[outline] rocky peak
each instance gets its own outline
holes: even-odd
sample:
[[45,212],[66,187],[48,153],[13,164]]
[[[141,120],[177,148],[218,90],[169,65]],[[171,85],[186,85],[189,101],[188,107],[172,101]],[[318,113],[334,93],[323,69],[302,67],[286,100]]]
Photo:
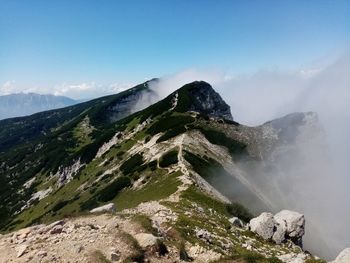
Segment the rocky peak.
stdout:
[[210,84],[204,81],[194,81],[194,82],[187,84],[178,90],[179,96],[179,100],[183,100],[181,104],[184,111],[194,111],[205,114],[211,117],[217,118],[221,118],[229,120],[234,120],[231,114],[230,107],[222,98],[212,87]]

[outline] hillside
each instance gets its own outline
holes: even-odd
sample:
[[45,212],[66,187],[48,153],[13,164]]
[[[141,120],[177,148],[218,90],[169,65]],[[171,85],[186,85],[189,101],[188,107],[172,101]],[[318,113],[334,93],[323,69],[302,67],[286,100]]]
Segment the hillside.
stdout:
[[[9,258],[13,257],[20,248],[24,249],[18,260],[40,259],[61,262],[67,260],[62,252],[75,243],[85,248],[72,251],[77,261],[106,262],[104,258],[111,260],[110,250],[115,247],[121,260],[142,262],[149,259],[155,262],[172,262],[180,260],[202,262],[284,262],[316,261],[312,256],[306,253],[291,239],[277,244],[250,231],[247,224],[254,216],[238,202],[247,206],[255,214],[271,209],[270,198],[255,173],[247,173],[246,166],[260,169],[262,164],[274,164],[273,159],[293,141],[297,141],[305,125],[315,124],[316,118],[313,113],[298,113],[254,127],[247,127],[234,121],[229,107],[207,82],[195,82],[185,85],[164,99],[140,111],[134,107],[144,94],[153,95],[146,82],[120,94],[102,98],[67,108],[37,114],[29,117],[5,120],[0,123],[4,128],[0,133],[0,194],[1,228],[5,234],[2,238],[2,248],[10,249]],[[90,215],[89,210],[111,203],[115,205],[117,212],[110,215]],[[159,240],[143,247],[142,233],[148,233],[147,240]],[[40,244],[41,237],[53,246],[46,248]],[[133,245],[137,256],[122,248]],[[65,218],[65,220],[50,226],[42,226]],[[242,223],[237,223],[233,217],[239,217]],[[26,230],[19,229],[36,225]]]

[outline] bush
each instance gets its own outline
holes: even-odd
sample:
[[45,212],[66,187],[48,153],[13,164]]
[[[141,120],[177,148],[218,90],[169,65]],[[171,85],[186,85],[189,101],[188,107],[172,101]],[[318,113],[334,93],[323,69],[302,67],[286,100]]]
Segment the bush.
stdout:
[[232,204],[227,204],[226,207],[227,212],[233,216],[235,216],[239,218],[245,222],[249,222],[253,217],[253,216],[248,209],[247,209],[242,205],[238,203],[230,203]]
[[157,143],[168,140],[174,137],[175,137],[180,134],[184,133],[186,130],[185,126],[179,126],[172,128],[165,132],[162,136],[158,138]]
[[123,176],[119,178],[118,178],[110,184],[103,189],[98,192],[98,194],[96,194],[97,200],[101,202],[106,202],[111,200],[123,189],[131,185],[131,181],[129,177]]
[[159,163],[160,167],[167,167],[178,162],[178,151],[176,150],[171,150],[163,155],[160,159]]
[[64,201],[60,201],[53,206],[52,211],[53,212],[55,212],[61,209],[69,203],[69,200],[62,200]]
[[167,131],[171,129],[175,129],[180,126],[183,126],[187,124],[191,123],[195,120],[193,117],[186,115],[170,115],[170,117],[167,113],[167,115],[163,117],[153,124],[147,131],[148,134],[153,135],[157,134],[161,132]]
[[235,140],[228,137],[223,133],[219,131],[217,131],[213,129],[209,129],[199,128],[199,129],[209,142],[226,147],[232,155],[240,154],[244,153],[246,148],[246,144],[243,143]]
[[125,175],[129,174],[138,169],[138,167],[142,165],[143,163],[143,158],[142,154],[135,154],[123,163],[120,167],[120,169],[123,173]]

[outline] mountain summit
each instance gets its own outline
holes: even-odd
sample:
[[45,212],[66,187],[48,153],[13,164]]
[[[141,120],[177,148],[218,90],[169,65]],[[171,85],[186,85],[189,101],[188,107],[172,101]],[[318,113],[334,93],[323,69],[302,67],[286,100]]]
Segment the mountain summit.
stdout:
[[184,86],[177,91],[180,100],[184,100],[184,108],[188,111],[195,111],[207,115],[211,117],[221,118],[229,120],[234,120],[231,114],[230,107],[212,87],[209,83],[202,81],[195,81]]

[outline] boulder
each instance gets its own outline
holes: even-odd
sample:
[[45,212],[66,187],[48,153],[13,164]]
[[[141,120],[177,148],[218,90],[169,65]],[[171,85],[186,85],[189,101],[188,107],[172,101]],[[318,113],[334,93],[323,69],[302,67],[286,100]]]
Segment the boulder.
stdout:
[[274,216],[274,220],[276,221],[279,226],[284,226],[286,238],[291,240],[297,245],[302,246],[302,237],[305,233],[305,216],[297,212],[286,210],[282,210],[282,211],[278,213]]
[[116,212],[116,208],[114,204],[113,203],[109,203],[109,204],[104,205],[100,207],[95,208],[90,211],[90,213],[114,213]]
[[195,232],[197,237],[202,239],[210,243],[211,241],[211,233],[206,230],[200,229],[196,229]]
[[270,213],[263,213],[259,216],[250,220],[249,226],[250,230],[260,236],[266,240],[271,240],[278,244],[291,240],[295,244],[302,247],[302,237],[305,232],[305,216],[297,212],[287,210],[283,210],[274,216]]
[[251,231],[257,234],[263,238],[263,239],[267,240],[271,239],[274,233],[275,223],[274,219],[272,214],[264,212],[259,216],[250,220],[249,226]]
[[242,221],[237,217],[233,217],[229,219],[229,222],[233,225],[237,227],[238,227],[242,228],[244,225]]
[[135,238],[138,242],[141,247],[144,248],[156,245],[157,244],[158,238],[151,234],[147,233],[140,233],[135,235]]
[[286,233],[287,229],[286,225],[284,221],[283,222],[275,221],[275,229],[274,233],[272,237],[272,239],[276,244],[280,244],[284,242],[285,242],[286,238]]
[[334,261],[330,262],[331,263],[349,263],[350,261],[350,248],[347,248],[345,249],[338,255]]

